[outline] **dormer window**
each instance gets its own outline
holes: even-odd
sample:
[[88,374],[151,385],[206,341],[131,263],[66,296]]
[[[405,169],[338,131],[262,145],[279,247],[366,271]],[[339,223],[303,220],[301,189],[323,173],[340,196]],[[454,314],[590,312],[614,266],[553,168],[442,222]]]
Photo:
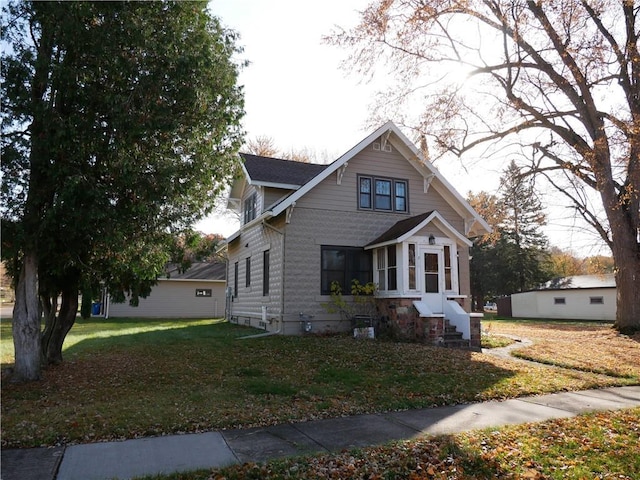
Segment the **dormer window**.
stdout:
[[362,210],[369,210],[395,212],[408,212],[408,182],[406,180],[358,175],[358,208]]
[[256,218],[257,214],[257,194],[254,192],[251,196],[244,201],[244,222],[245,224]]

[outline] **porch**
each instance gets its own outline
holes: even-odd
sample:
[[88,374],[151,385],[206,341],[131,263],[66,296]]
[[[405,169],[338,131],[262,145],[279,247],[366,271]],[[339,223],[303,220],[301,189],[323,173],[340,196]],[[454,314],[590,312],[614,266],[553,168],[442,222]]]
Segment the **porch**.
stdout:
[[464,316],[457,312],[459,316],[454,320],[450,314],[444,313],[432,313],[424,310],[420,312],[421,297],[416,298],[380,298],[376,299],[377,306],[380,318],[380,327],[389,330],[394,336],[400,340],[410,341],[451,348],[464,348],[478,351],[481,347],[481,322],[482,314],[471,314],[464,312]]

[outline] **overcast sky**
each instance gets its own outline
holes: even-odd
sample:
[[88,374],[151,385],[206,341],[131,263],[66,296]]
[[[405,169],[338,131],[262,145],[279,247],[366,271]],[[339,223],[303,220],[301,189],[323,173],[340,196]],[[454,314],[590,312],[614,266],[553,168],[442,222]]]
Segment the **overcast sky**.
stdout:
[[[220,19],[223,25],[240,33],[239,45],[245,49],[240,58],[249,61],[249,65],[242,70],[239,81],[244,88],[246,113],[243,125],[249,139],[261,136],[271,137],[278,149],[287,151],[306,149],[316,153],[319,158],[337,158],[369,134],[374,128],[366,128],[372,95],[376,89],[374,85],[364,83],[340,69],[340,62],[346,58],[346,51],[322,43],[321,37],[330,33],[338,26],[348,28],[358,21],[358,12],[367,5],[368,0],[325,0],[321,2],[305,2],[297,0],[211,0],[210,5],[212,13]],[[470,162],[465,169],[457,159],[436,163],[437,167],[462,196],[466,197],[468,192],[484,190],[493,193],[498,186],[499,170],[490,171],[480,162]],[[552,217],[552,224],[545,230],[552,244],[564,249],[572,249],[583,256],[599,253],[592,247],[598,242],[592,235],[569,230],[564,220],[560,226]],[[237,230],[238,224],[226,219],[211,217],[196,226],[204,232],[229,235]],[[566,216],[556,211],[555,216]]]

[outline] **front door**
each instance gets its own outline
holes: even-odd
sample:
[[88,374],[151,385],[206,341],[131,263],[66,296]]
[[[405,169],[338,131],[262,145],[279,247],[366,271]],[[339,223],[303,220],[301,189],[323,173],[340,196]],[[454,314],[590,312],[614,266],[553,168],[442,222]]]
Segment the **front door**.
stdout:
[[433,247],[422,250],[422,282],[421,291],[422,301],[424,301],[433,313],[443,313],[444,274],[443,249],[438,247]]

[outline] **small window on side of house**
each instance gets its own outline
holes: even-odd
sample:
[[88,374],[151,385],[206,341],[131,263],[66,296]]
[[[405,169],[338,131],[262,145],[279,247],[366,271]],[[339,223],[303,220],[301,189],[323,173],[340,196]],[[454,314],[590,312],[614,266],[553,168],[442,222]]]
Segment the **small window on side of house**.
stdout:
[[600,305],[604,304],[604,300],[602,296],[594,296],[590,297],[590,304],[595,305]]
[[566,303],[566,298],[564,297],[554,297],[554,304],[557,305],[565,305]]
[[251,221],[256,218],[257,214],[257,194],[254,192],[250,197],[245,200],[244,205],[244,222],[245,224]]
[[263,253],[263,296],[269,295],[270,271],[270,251],[266,249]]
[[396,244],[387,246],[387,284],[388,290],[397,290],[397,255]]
[[246,260],[246,267],[245,272],[246,278],[245,285],[247,288],[250,287],[251,283],[251,257],[247,257]]
[[408,244],[408,268],[409,280],[408,284],[410,290],[414,290],[417,288],[416,285],[416,244]]
[[238,291],[239,271],[239,263],[235,261],[234,266],[234,286],[233,295],[234,297],[238,297]]

